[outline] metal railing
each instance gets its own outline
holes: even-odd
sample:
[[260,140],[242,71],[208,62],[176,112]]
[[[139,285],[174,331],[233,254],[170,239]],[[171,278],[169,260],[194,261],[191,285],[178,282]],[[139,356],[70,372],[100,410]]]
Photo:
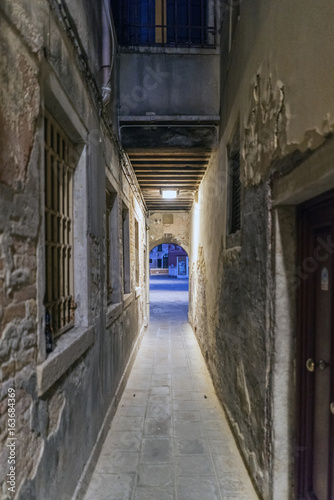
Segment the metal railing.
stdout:
[[117,28],[119,43],[124,46],[158,46],[181,47],[215,47],[215,35],[216,31],[214,17],[211,12],[214,2],[207,0],[127,0],[119,5],[115,18]]

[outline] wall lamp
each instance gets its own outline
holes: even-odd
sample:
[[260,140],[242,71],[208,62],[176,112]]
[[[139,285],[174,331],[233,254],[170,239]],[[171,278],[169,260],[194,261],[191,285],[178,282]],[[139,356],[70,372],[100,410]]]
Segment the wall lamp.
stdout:
[[175,199],[178,195],[179,191],[178,190],[168,189],[162,189],[161,188],[160,193],[162,197],[162,198],[167,199]]

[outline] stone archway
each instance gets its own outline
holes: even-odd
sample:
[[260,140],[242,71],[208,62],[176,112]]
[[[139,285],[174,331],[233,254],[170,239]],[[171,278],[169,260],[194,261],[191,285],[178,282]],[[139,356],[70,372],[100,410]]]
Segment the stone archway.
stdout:
[[158,211],[156,212],[151,212],[149,218],[149,252],[156,246],[160,244],[174,244],[183,248],[189,256],[190,249],[190,245],[189,241],[190,237],[190,216],[189,212],[180,211],[174,212]]
[[183,241],[181,241],[176,238],[172,236],[164,236],[166,237],[156,239],[152,241],[150,241],[149,247],[149,251],[150,253],[152,249],[161,244],[174,244],[179,246],[185,250],[189,257],[189,250],[188,245],[185,245]]

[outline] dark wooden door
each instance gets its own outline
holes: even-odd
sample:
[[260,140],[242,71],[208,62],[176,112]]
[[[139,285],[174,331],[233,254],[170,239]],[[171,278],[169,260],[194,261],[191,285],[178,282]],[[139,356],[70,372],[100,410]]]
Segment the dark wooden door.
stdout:
[[334,448],[333,435],[334,404],[333,353],[334,344],[333,337],[333,305],[334,295],[333,290],[334,252],[334,195],[330,194],[306,204],[299,209],[299,262],[297,270],[299,320],[297,349],[298,353],[298,372],[297,387],[298,409],[297,484],[298,500],[334,500],[333,455]]

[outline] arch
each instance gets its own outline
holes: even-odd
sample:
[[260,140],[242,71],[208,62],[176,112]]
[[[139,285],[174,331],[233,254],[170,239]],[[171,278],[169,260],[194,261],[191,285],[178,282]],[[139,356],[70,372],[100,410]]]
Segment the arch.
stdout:
[[149,248],[149,252],[158,245],[163,244],[173,244],[177,245],[181,247],[187,252],[189,258],[189,247],[182,241],[177,238],[173,237],[175,236],[167,236],[160,238],[155,239],[151,241],[150,242]]

